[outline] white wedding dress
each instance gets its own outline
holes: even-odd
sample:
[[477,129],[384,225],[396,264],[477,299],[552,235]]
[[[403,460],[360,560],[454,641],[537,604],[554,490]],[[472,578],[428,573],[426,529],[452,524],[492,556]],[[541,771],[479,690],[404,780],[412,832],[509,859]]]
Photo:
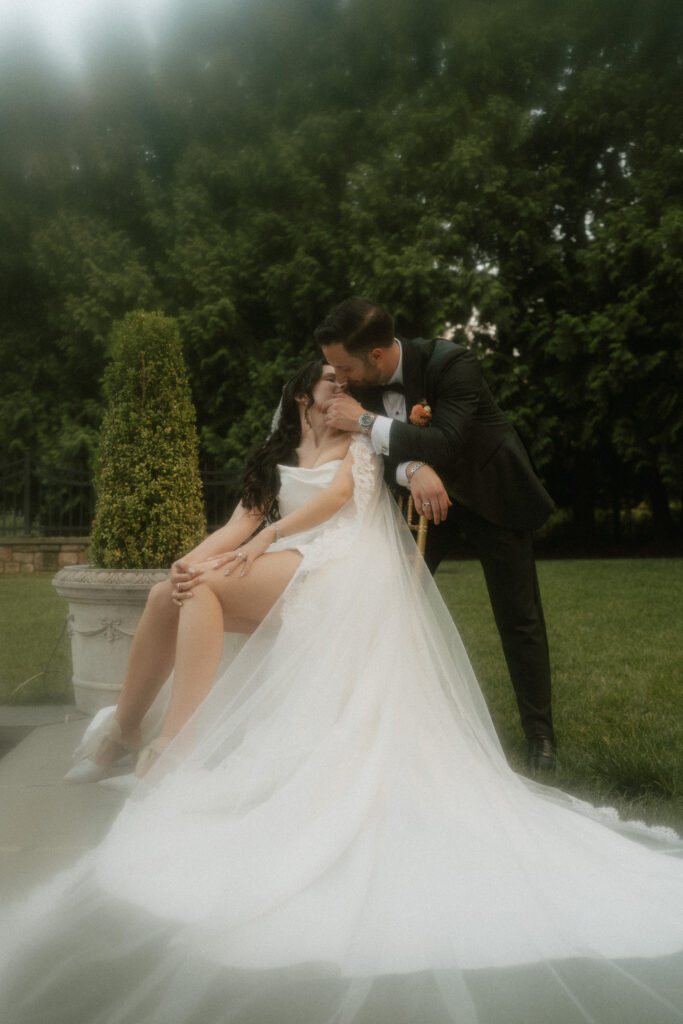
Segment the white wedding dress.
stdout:
[[[627,825],[556,790],[520,778],[508,768],[456,629],[381,480],[381,466],[364,439],[353,440],[355,496],[329,523],[273,547],[298,547],[305,557],[281,600],[220,677],[207,700],[127,802],[104,841],[84,859],[4,915],[0,947],[0,1019],[6,1024],[552,1024],[663,1024],[683,1020],[683,843],[669,830]],[[312,469],[282,468],[281,512],[285,514],[331,481],[338,462]]]

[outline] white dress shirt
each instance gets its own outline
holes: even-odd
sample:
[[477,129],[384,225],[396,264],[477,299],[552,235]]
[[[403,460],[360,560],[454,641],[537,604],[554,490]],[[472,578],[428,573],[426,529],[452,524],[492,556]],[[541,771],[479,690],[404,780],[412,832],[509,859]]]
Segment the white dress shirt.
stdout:
[[[378,415],[374,422],[370,436],[371,442],[374,450],[377,454],[388,455],[390,451],[390,434],[393,420],[407,422],[407,415],[405,393],[385,391],[382,398],[386,416]],[[396,340],[400,350],[399,360],[396,369],[387,384],[398,383],[403,384],[403,375],[402,368],[403,354],[400,341]],[[410,463],[406,461],[398,465],[396,469],[396,481],[400,486],[409,487],[405,469]]]

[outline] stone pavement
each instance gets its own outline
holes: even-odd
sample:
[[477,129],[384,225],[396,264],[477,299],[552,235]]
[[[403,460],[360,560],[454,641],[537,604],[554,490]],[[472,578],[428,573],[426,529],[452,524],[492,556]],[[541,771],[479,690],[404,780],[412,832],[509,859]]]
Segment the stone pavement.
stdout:
[[121,794],[98,784],[75,785],[63,782],[63,776],[71,764],[71,754],[83,732],[88,719],[73,707],[56,705],[48,707],[0,707],[0,745],[3,750],[12,747],[0,760],[0,906],[12,897],[74,862],[81,853],[95,844],[104,835],[124,799]]

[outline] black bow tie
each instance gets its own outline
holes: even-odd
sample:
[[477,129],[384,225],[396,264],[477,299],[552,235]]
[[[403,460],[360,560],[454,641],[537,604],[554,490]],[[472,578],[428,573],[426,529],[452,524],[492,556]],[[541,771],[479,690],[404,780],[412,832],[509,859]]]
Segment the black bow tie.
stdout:
[[381,385],[378,385],[378,389],[381,394],[385,394],[387,392],[392,392],[400,394],[405,394],[405,388],[402,382],[395,382]]

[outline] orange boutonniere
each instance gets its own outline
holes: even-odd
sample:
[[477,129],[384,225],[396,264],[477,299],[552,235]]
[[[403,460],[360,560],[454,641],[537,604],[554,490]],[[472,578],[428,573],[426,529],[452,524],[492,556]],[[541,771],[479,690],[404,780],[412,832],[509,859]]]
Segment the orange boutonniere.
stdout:
[[409,420],[411,424],[422,427],[427,426],[432,418],[432,412],[430,407],[427,403],[427,399],[425,398],[420,402],[413,406],[410,413]]

